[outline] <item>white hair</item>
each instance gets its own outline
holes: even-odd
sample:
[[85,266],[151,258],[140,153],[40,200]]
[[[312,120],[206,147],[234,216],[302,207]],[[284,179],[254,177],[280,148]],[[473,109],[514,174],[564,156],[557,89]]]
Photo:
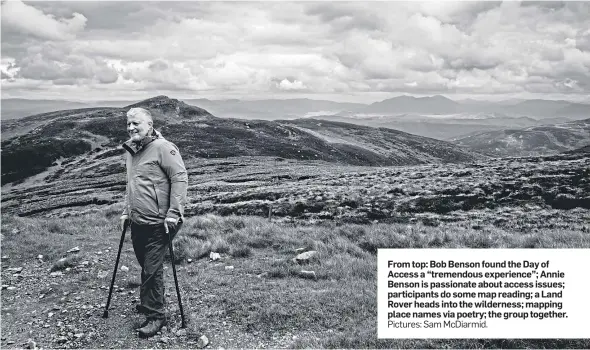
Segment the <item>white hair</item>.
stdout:
[[139,107],[135,107],[137,108],[132,108],[127,112],[127,116],[138,116],[140,115],[144,117],[147,121],[152,123],[153,125],[153,118],[151,113],[149,110]]

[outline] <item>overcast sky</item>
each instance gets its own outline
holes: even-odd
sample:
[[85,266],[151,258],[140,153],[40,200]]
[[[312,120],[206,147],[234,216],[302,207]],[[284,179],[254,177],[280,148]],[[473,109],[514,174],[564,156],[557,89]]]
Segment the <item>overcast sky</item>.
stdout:
[[372,102],[403,94],[424,95],[442,94],[451,98],[475,97],[495,99],[509,97],[568,99],[590,102],[590,2],[316,2],[152,2],[138,1],[116,2],[38,2],[2,0],[1,10],[2,50],[1,62],[2,97],[85,99],[134,99],[164,94],[174,98],[247,99],[306,97],[356,102]]

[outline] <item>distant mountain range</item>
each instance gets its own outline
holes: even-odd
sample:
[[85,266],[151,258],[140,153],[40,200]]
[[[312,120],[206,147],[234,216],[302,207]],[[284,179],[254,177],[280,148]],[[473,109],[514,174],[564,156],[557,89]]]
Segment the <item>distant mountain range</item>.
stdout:
[[550,155],[578,149],[590,144],[590,119],[581,120],[558,124],[529,127],[520,129],[509,129],[486,132],[454,140],[454,143],[493,157]]
[[58,100],[39,100],[15,98],[1,99],[1,120],[24,118],[23,117],[54,111],[90,107],[90,105],[86,103]]
[[[229,118],[262,119],[268,120],[281,119],[294,119],[318,114],[337,113],[346,110],[352,110],[362,108],[367,105],[356,103],[344,103],[324,100],[302,99],[271,99],[250,101],[234,99],[219,100],[199,99],[183,99],[187,104],[199,106],[220,117]],[[32,115],[76,108],[113,107],[124,107],[139,102],[128,100],[124,101],[108,100],[100,101],[78,102],[59,100],[41,100],[10,98],[1,100],[2,114],[2,120],[17,119]]]
[[474,161],[486,157],[450,143],[384,128],[373,128],[352,124],[308,119],[275,121],[217,118],[205,109],[163,96],[158,96],[122,108],[110,107],[86,108],[40,114],[17,120],[2,121],[2,183],[18,181],[41,173],[50,168],[59,171],[64,164],[76,162],[82,166],[91,166],[97,171],[122,171],[115,160],[107,163],[106,159],[121,159],[120,144],[128,138],[125,130],[126,112],[130,107],[144,107],[153,111],[156,128],[167,138],[179,146],[185,157],[218,158],[241,156],[267,156],[303,160],[315,160],[356,165],[405,165],[450,162]]
[[534,100],[491,102],[469,100],[461,102],[457,102],[442,96],[423,97],[400,96],[371,104],[363,108],[351,111],[352,114],[378,114],[393,115],[410,113],[414,114],[433,115],[476,114],[502,114],[512,117],[530,117],[536,119],[555,117],[563,117],[582,118],[590,116],[590,105],[560,100]]
[[[454,101],[442,96],[420,97],[400,96],[369,104],[351,103],[306,99],[272,99],[248,101],[235,99],[221,100],[197,99],[184,99],[187,104],[199,106],[217,117],[228,118],[274,120],[286,120],[304,118],[311,118],[369,126],[390,128],[422,136],[444,140],[448,140],[496,130],[522,128],[590,118],[590,104],[548,100],[525,100],[513,99],[495,102],[471,100]],[[82,102],[14,99],[2,99],[2,120],[15,119],[30,115],[74,108],[125,107],[137,101],[108,101]]]
[[590,117],[590,105],[565,101],[531,100],[510,100],[495,102],[468,100],[454,101],[442,96],[417,98],[409,96],[401,96],[395,98],[384,100],[353,111],[342,112],[335,115],[325,115],[316,117],[322,119],[343,121],[377,127],[387,127],[423,136],[446,140],[469,136],[475,134],[497,130],[510,129],[566,122]]
[[500,114],[476,114],[433,116],[413,114],[401,114],[396,116],[353,116],[349,117],[333,115],[322,115],[315,117],[318,119],[345,122],[375,127],[384,127],[398,130],[422,136],[443,140],[450,140],[454,138],[461,137],[488,131],[499,130],[506,128],[517,128],[554,123],[556,119],[560,122],[571,120],[568,118],[546,118],[538,120],[527,117],[511,117]]
[[[271,119],[293,119],[323,115],[353,116],[364,115],[373,115],[396,116],[402,114],[427,115],[482,114],[488,115],[501,114],[510,117],[529,117],[534,119],[551,118],[565,118],[581,119],[590,117],[590,104],[572,102],[561,100],[509,100],[494,102],[489,101],[465,100],[455,101],[439,95],[426,97],[399,96],[370,104],[352,103],[307,99],[282,99],[246,100],[232,99],[220,100],[198,99],[183,99],[186,103],[199,106],[222,118]],[[2,119],[13,119],[41,113],[75,108],[98,107],[121,107],[129,105],[138,101],[107,101],[75,102],[64,100],[42,100],[9,98],[1,100],[2,112]]]
[[201,106],[217,116],[224,118],[233,118],[256,119],[272,120],[281,119],[294,119],[306,117],[313,117],[322,114],[335,114],[344,111],[361,109],[365,107],[365,104],[355,103],[346,103],[323,100],[303,99],[277,99],[255,100],[251,101],[234,99],[228,100],[186,99],[184,101],[190,104]]

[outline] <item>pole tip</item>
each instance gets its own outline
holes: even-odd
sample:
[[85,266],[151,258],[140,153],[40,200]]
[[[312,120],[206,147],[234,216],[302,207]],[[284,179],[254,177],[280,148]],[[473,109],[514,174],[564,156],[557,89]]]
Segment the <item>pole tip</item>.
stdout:
[[105,310],[102,317],[104,318],[108,318],[108,310]]

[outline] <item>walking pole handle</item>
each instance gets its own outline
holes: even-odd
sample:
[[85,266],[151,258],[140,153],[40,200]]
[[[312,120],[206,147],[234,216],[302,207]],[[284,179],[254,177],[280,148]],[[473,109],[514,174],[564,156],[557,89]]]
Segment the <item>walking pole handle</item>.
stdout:
[[126,220],[123,226],[123,230],[120,241],[115,265],[113,273],[107,301],[104,312],[102,317],[104,318],[108,318],[108,311],[112,295],[115,279],[118,268],[118,266],[123,245],[126,232],[128,224],[128,220]]

